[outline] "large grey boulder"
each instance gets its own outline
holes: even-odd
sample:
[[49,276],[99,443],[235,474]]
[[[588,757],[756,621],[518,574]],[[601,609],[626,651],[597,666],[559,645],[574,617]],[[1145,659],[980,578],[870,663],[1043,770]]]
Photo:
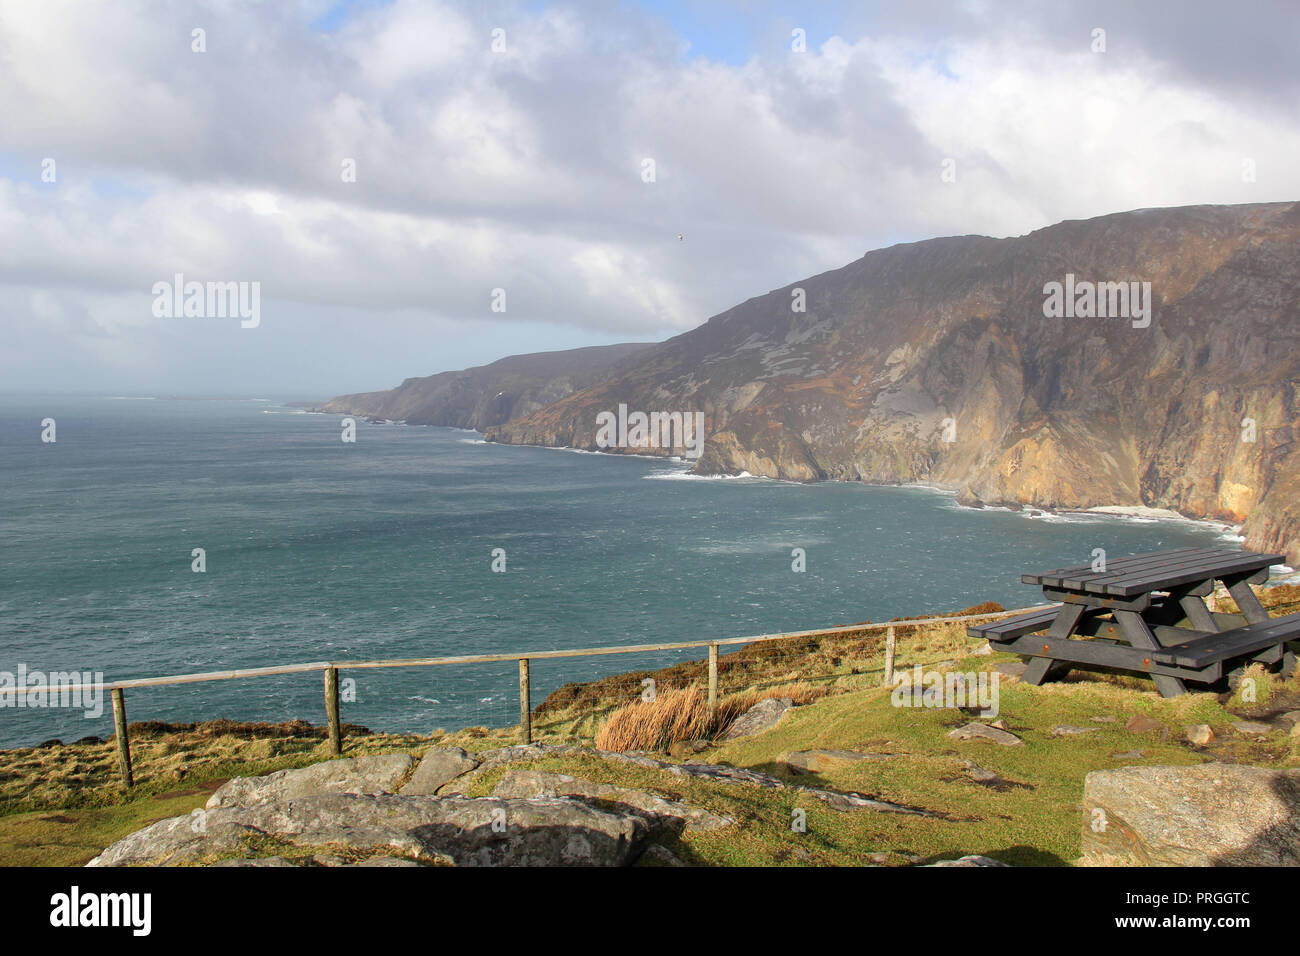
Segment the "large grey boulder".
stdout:
[[208,809],[236,806],[249,806],[326,792],[372,794],[393,792],[414,766],[414,759],[409,754],[390,754],[325,761],[302,768],[280,771],[258,777],[232,779],[215,791],[206,804]]
[[1084,779],[1081,865],[1200,866],[1300,866],[1300,771],[1210,763],[1196,766],[1129,767],[1091,772]]
[[[717,814],[645,791],[604,784],[557,773],[526,770],[510,770],[502,777],[492,793],[495,797],[528,799],[539,796],[572,796],[625,805],[645,813],[651,817],[652,827],[658,832],[678,833],[682,830],[713,830],[735,824],[732,818]],[[658,825],[657,818],[672,822],[669,826]]]
[[217,808],[203,813],[200,825],[191,815],[163,820],[117,841],[87,865],[91,866],[170,865],[211,862],[217,856],[250,857],[274,850],[282,857],[287,847],[327,849],[342,857],[401,857],[421,863],[478,866],[628,865],[640,855],[650,828],[642,813],[593,806],[579,799],[542,797],[527,800],[343,793],[323,793],[279,802]]
[[401,789],[401,793],[408,795],[425,795],[434,794],[446,784],[479,766],[480,760],[460,748],[452,747],[434,747],[427,751],[409,780]]
[[723,739],[732,740],[753,735],[767,730],[777,725],[789,710],[795,706],[791,698],[766,698],[757,702],[735,721],[724,735]]

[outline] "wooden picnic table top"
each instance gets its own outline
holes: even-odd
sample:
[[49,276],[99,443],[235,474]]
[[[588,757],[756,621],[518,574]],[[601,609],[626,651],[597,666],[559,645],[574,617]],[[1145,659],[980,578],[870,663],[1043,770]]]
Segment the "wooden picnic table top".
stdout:
[[1255,572],[1285,561],[1285,555],[1250,552],[1227,549],[1187,547],[1125,557],[1106,562],[1106,571],[1094,571],[1090,564],[1036,574],[1022,574],[1023,583],[1079,593],[1128,598],[1158,590],[1164,590],[1186,584],[1199,583],[1236,574]]

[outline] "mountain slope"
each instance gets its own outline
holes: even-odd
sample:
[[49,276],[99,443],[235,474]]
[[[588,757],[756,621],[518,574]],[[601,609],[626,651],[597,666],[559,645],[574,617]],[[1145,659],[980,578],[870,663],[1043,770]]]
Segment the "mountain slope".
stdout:
[[338,396],[316,409],[325,412],[359,415],[425,425],[440,425],[481,430],[542,408],[582,388],[616,374],[622,364],[652,346],[648,343],[630,343],[551,352],[511,356],[484,366],[409,379],[393,390]]
[[[707,438],[697,473],[749,473],[793,480],[932,481],[961,490],[962,500],[1058,507],[1145,505],[1246,523],[1247,547],[1284,549],[1300,561],[1300,462],[1295,442],[1300,400],[1300,203],[1142,210],[1062,223],[1017,238],[953,237],[879,249],[844,267],[749,300],[642,354],[624,371],[536,412],[488,430],[488,440],[595,448],[596,414],[627,404],[629,409],[704,412]],[[1045,283],[1066,282],[1067,273],[1091,282],[1149,281],[1154,304],[1150,326],[1136,329],[1129,318],[1045,318]],[[805,291],[807,312],[792,310],[792,292]]]

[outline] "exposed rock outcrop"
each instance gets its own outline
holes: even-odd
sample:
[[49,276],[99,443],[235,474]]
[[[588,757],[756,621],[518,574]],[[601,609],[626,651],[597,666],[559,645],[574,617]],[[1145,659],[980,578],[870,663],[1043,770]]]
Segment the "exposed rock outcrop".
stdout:
[[[1144,209],[1059,224],[1008,240],[964,235],[873,250],[857,262],[751,299],[637,356],[632,367],[553,404],[486,431],[490,441],[596,448],[597,414],[625,404],[632,410],[704,412],[707,438],[696,472],[761,475],[798,481],[930,482],[956,489],[964,502],[1073,509],[1110,505],[1154,507],[1245,524],[1247,548],[1300,553],[1300,203]],[[1154,305],[1148,326],[1141,317],[1045,317],[1046,283],[1065,283],[1067,274],[1090,283],[1149,282]],[[1120,306],[1118,287],[1102,291],[1108,308]],[[807,311],[791,308],[801,289]]]
[[1089,773],[1084,780],[1081,864],[1103,866],[1300,866],[1300,771],[1212,763],[1196,766],[1129,767]]
[[481,430],[537,410],[616,373],[622,365],[651,346],[647,343],[629,343],[563,351],[511,356],[484,366],[409,379],[392,390],[338,396],[318,407],[317,411],[365,416],[417,425],[438,425]]

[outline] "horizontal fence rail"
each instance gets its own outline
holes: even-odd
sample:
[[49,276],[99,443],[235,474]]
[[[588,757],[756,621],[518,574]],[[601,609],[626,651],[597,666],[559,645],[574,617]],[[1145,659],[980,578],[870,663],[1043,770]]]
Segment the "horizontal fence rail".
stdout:
[[708,648],[708,705],[711,713],[717,704],[718,648],[725,646],[749,645],[808,637],[830,637],[835,635],[886,632],[885,684],[892,684],[897,629],[989,620],[1042,610],[1056,605],[1044,604],[1030,607],[969,615],[899,620],[729,638],[574,649],[380,660],[325,661],[120,680],[95,684],[65,684],[8,688],[0,691],[0,698],[33,693],[68,694],[90,690],[111,692],[120,773],[127,788],[134,786],[126,719],[124,690],[131,689],[323,671],[330,749],[336,756],[342,752],[342,741],[338,685],[338,671],[349,670],[518,662],[519,671],[521,740],[532,743],[529,661],[540,660],[614,655],[697,648]]

